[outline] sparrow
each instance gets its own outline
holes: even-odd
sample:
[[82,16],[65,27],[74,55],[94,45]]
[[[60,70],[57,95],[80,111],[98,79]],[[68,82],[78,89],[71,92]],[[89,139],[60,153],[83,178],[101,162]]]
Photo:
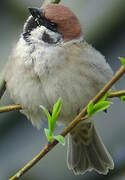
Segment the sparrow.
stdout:
[[[7,88],[11,97],[16,104],[20,104],[22,108],[21,112],[26,115],[33,125],[39,128],[43,119],[45,119],[45,115],[40,108],[41,104],[51,111],[54,104],[61,96],[63,103],[62,109],[58,121],[66,125],[70,123],[74,118],[104,86],[113,76],[112,70],[102,54],[101,54],[85,41],[82,28],[78,19],[74,13],[69,8],[59,4],[49,4],[42,8],[29,8],[30,15],[24,24],[24,28],[19,40],[13,50],[6,67],[5,77]],[[114,168],[114,163],[109,153],[103,143],[95,127],[93,119],[91,118],[87,121],[80,122],[70,133],[68,137],[67,160],[68,168],[72,170],[76,175],[86,173],[84,172],[94,170],[101,174],[107,174],[109,170]]]

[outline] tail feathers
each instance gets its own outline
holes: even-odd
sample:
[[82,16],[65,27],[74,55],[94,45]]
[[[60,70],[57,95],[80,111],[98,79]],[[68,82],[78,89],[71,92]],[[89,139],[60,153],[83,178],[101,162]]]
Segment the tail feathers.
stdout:
[[[92,139],[90,143],[89,144],[85,144],[84,142],[85,138],[84,137],[82,142],[82,140],[80,141],[81,136],[78,136],[78,134],[74,136],[70,135],[68,141],[68,151],[67,155],[68,165],[69,169],[72,169],[75,174],[82,174],[86,172],[86,171],[90,171],[94,170],[98,172],[99,174],[103,174],[105,175],[108,173],[109,169],[113,169],[114,168],[114,164],[112,159],[110,155],[106,149],[101,139],[97,133],[95,128],[93,125],[91,136],[92,134]],[[78,143],[79,141],[81,143]],[[78,139],[78,142],[77,141]]]

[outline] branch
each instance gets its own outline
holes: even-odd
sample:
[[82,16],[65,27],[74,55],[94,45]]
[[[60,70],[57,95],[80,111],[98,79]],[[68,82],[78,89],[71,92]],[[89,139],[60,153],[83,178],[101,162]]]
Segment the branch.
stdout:
[[0,113],[2,113],[16,110],[21,110],[22,109],[21,105],[15,104],[17,105],[13,105],[5,106],[0,107]]
[[[23,109],[24,108],[20,106],[22,105],[16,104],[12,105],[4,106],[0,107],[0,113],[3,113],[12,111],[19,110]],[[125,90],[121,90],[121,91],[110,92],[110,95],[108,95],[108,98],[112,98],[116,97],[125,96]]]
[[[39,154],[38,154],[28,163],[12,177],[8,180],[17,180],[25,173],[30,169],[41,159],[54,147],[58,144],[58,141],[54,140],[52,143],[48,143],[40,152]],[[116,73],[113,77],[105,86],[96,96],[92,99],[93,103],[97,103],[109,90],[120,78],[125,72],[125,67],[123,66],[121,66],[121,67]],[[74,120],[63,130],[61,134],[62,136],[66,136],[79,122],[87,119],[88,118],[87,113],[87,105]],[[125,93],[125,91],[122,91],[123,94],[122,95]],[[112,96],[113,97],[115,93],[113,93]],[[121,93],[120,94],[121,96]]]
[[111,92],[109,96],[108,97],[108,98],[112,98],[116,97],[125,96],[125,90],[123,90],[121,91]]

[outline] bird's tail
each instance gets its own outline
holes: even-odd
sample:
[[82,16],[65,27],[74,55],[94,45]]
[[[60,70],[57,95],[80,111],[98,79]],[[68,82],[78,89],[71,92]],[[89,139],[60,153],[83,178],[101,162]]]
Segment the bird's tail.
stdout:
[[80,124],[73,130],[72,131],[69,136],[68,143],[67,160],[69,169],[72,169],[75,174],[82,174],[88,171],[94,170],[101,174],[107,174],[109,169],[113,169],[114,168],[114,164],[112,159],[106,148],[103,143],[101,139],[97,133],[95,128],[93,124],[91,123],[83,123],[85,124]]

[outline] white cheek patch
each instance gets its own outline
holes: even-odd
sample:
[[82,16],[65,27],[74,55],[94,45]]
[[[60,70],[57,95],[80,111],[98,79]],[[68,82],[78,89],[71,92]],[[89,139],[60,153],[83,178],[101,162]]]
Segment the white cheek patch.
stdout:
[[[55,32],[54,32],[50,30],[43,26],[40,26],[36,28],[32,31],[31,30],[31,35],[29,36],[29,40],[33,43],[52,44],[59,42],[64,39],[62,37],[59,33]],[[47,37],[48,35],[48,40],[49,38],[51,42],[48,41],[44,39],[46,35]]]
[[46,29],[44,26],[41,26],[36,28],[32,31],[31,32],[31,33],[30,37],[29,37],[31,41],[38,41],[42,39],[42,36],[44,32]]

